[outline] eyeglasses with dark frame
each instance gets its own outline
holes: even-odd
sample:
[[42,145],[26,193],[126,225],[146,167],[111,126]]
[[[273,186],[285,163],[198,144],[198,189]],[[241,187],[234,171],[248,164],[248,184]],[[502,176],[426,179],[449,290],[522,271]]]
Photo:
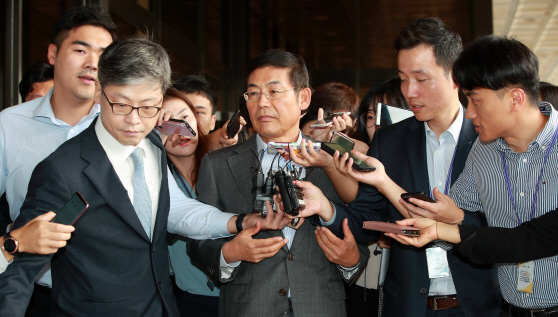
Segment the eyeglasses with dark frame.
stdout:
[[[293,86],[292,88],[280,90],[281,89],[272,89],[267,92],[263,92],[263,93],[269,101],[270,100],[274,100],[278,99],[282,96],[285,91],[293,90],[294,88]],[[254,92],[245,92],[243,95],[246,101],[249,102],[255,102],[259,100],[261,98],[262,92],[252,91]]]
[[[101,88],[102,93],[108,102],[111,107],[113,113],[117,115],[127,115],[131,113],[135,109],[137,109],[139,116],[146,118],[151,118],[155,117],[162,108],[162,107],[149,106],[135,107],[131,105],[123,103],[114,103],[110,101],[103,88]],[[156,104],[162,103],[163,99]]]
[[375,126],[376,120],[375,112],[371,110],[368,111],[360,115],[360,123],[364,126],[368,128]]

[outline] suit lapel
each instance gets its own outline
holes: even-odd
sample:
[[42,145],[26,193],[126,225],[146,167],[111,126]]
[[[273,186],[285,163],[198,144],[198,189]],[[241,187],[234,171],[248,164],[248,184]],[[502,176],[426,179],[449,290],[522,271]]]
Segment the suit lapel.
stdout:
[[426,140],[423,122],[415,121],[409,125],[409,132],[405,138],[408,158],[410,165],[411,174],[414,186],[414,191],[421,191],[427,193],[429,196],[429,185],[428,170],[426,152]]
[[236,154],[227,159],[231,172],[236,183],[241,192],[242,196],[249,201],[250,205],[252,205],[252,186],[253,180],[252,180],[254,173],[252,170],[252,165],[255,169],[258,163],[255,154],[252,150],[253,148],[257,153],[256,137],[253,137],[243,143],[235,150]]
[[146,232],[145,232],[129,198],[128,194],[117,175],[98,139],[94,129],[96,120],[83,133],[81,152],[81,157],[90,164],[84,169],[84,173],[96,188],[103,198],[122,219],[138,232],[144,238],[149,241]]
[[472,124],[472,120],[468,119],[464,116],[461,130],[457,145],[456,153],[453,168],[452,170],[451,185],[453,185],[460,175],[465,165],[470,150],[472,146],[478,135],[474,129],[474,125]]

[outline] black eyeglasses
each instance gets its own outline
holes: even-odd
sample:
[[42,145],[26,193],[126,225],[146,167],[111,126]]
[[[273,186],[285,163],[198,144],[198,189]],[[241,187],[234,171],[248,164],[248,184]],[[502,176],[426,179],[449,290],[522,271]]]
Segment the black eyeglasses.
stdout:
[[256,92],[258,91],[245,92],[243,95],[246,101],[249,102],[253,102],[258,101],[261,97],[262,94],[264,94],[268,100],[274,100],[278,99],[282,96],[284,92],[295,89],[293,88],[295,87],[287,89],[280,90],[276,89],[272,89],[267,92]]
[[368,128],[375,126],[376,119],[375,112],[373,111],[368,111],[360,115],[359,119],[361,124],[364,126],[365,126]]
[[[152,118],[156,116],[162,107],[149,106],[135,107],[131,105],[123,103],[115,103],[111,102],[106,94],[102,88],[101,89],[102,93],[107,100],[112,109],[113,113],[117,115],[127,115],[131,113],[135,109],[137,109],[139,116],[146,118]],[[163,101],[161,98],[161,101],[157,103],[157,105]]]

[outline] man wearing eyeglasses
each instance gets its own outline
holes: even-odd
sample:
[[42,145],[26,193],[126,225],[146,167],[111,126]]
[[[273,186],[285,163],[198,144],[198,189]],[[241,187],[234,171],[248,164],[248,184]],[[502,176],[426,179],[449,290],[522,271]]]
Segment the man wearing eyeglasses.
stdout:
[[[346,316],[343,283],[353,279],[358,268],[362,267],[368,256],[368,249],[364,246],[351,257],[346,257],[336,265],[330,262],[318,244],[314,232],[320,220],[313,224],[307,219],[297,230],[286,226],[283,230],[252,232],[248,235],[241,233],[234,239],[207,240],[201,241],[191,240],[188,245],[189,255],[204,269],[213,280],[222,282],[219,308],[220,316]],[[311,95],[307,69],[301,56],[278,50],[263,53],[251,61],[248,66],[247,91],[244,95],[252,124],[257,134],[244,143],[210,153],[203,158],[197,187],[200,200],[227,212],[241,213],[240,218],[253,212],[252,178],[260,165],[264,174],[284,168],[300,168],[302,167],[266,153],[268,142],[299,142],[303,137],[299,129],[300,113],[309,106]],[[342,202],[322,168],[302,168],[302,177],[318,185],[331,200]],[[251,245],[266,238],[275,238],[281,247],[277,249],[266,249],[259,252],[251,251]]]

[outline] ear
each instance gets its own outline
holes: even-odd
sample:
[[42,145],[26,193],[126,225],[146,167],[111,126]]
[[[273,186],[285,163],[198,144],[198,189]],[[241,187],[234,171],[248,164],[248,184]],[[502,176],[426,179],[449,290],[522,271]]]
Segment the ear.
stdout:
[[95,90],[94,101],[96,104],[100,104],[101,102],[102,96],[101,87],[99,81],[95,81]]
[[528,102],[527,97],[523,89],[519,88],[513,88],[510,90],[511,106],[511,110],[514,112],[520,111],[523,106]]
[[301,110],[306,110],[308,107],[310,103],[311,99],[311,93],[312,95],[310,88],[304,88],[300,90],[298,95],[300,107],[301,107]]
[[453,74],[452,70],[450,70],[448,76],[449,76],[449,80],[451,81],[453,85],[453,90],[458,89],[459,85],[453,80]]
[[47,54],[47,58],[50,64],[53,65],[55,64],[55,58],[57,54],[57,47],[53,44],[49,44]]
[[216,123],[216,115],[214,115],[216,114],[212,115],[210,129],[210,131],[214,130]]

